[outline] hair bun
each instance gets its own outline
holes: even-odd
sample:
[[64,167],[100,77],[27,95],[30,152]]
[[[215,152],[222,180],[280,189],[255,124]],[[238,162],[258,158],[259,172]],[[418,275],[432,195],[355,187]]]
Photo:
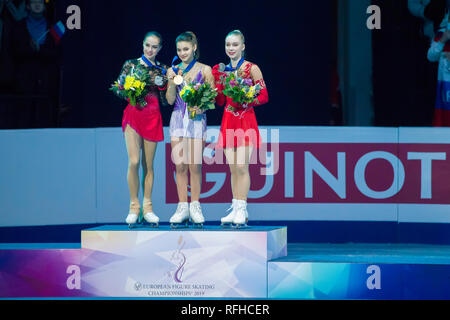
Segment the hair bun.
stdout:
[[191,35],[194,39],[197,39],[196,34],[195,36],[194,32],[190,31],[186,31],[186,33]]

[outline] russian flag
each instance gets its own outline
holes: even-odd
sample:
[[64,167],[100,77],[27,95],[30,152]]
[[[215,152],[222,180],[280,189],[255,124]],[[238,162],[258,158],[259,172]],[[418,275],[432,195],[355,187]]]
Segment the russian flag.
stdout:
[[54,25],[50,30],[51,35],[52,35],[55,40],[55,41],[57,45],[63,36],[66,30],[64,24],[60,21]]

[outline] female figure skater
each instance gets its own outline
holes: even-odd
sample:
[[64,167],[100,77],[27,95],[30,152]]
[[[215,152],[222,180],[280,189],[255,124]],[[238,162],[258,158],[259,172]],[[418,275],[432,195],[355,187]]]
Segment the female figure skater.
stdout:
[[[176,180],[179,202],[175,213],[170,219],[171,226],[175,227],[182,224],[187,225],[189,219],[195,226],[202,226],[205,220],[201,208],[199,200],[201,191],[203,150],[206,137],[206,115],[197,109],[195,119],[190,119],[186,104],[181,98],[179,94],[185,85],[201,74],[202,79],[209,83],[214,90],[215,86],[211,68],[197,61],[199,57],[198,41],[194,33],[188,31],[181,34],[176,38],[177,55],[181,63],[172,66],[167,72],[168,84],[166,95],[168,103],[174,106],[170,122],[170,131],[172,151],[172,159],[176,166]],[[191,202],[188,207],[188,171],[190,174]]]
[[164,76],[168,67],[155,60],[162,47],[162,36],[157,32],[153,31],[146,34],[143,43],[143,55],[139,58],[126,61],[122,69],[119,79],[125,77],[130,73],[132,69],[140,69],[149,73],[150,77],[147,84],[150,88],[148,95],[145,97],[146,105],[142,107],[139,104],[135,106],[128,104],[123,114],[122,127],[125,137],[126,146],[128,155],[128,168],[127,177],[130,195],[130,206],[129,213],[126,219],[126,223],[131,227],[138,222],[141,207],[138,199],[140,154],[142,149],[142,163],[144,175],[143,189],[144,193],[142,209],[144,220],[154,226],[159,226],[159,218],[153,211],[152,202],[151,198],[154,178],[153,165],[154,156],[158,142],[164,140],[163,131],[162,119],[159,106],[161,102],[165,102],[165,89],[167,81]]
[[[268,93],[261,71],[258,66],[244,59],[245,41],[244,35],[238,30],[234,30],[227,35],[225,39],[225,50],[227,55],[230,59],[230,64],[226,67],[219,65],[214,66],[213,73],[219,93],[216,99],[217,104],[225,106],[218,142],[216,148],[223,149],[230,168],[231,176],[231,184],[233,196],[231,208],[231,213],[221,219],[222,226],[231,225],[238,228],[242,226],[246,226],[248,221],[247,200],[250,185],[249,164],[252,151],[260,147],[261,139],[253,107],[264,104],[268,102]],[[234,103],[231,98],[224,96],[221,92],[224,88],[220,78],[231,72],[236,72],[239,78],[250,79],[254,85],[258,83],[262,86],[255,102],[248,105],[242,105]]]

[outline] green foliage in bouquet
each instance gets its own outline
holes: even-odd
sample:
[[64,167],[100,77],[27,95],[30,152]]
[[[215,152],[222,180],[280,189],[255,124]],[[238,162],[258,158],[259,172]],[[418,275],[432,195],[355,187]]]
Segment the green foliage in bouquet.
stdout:
[[201,73],[199,73],[194,81],[190,82],[190,83],[183,87],[179,94],[182,99],[187,104],[190,118],[193,119],[195,118],[197,111],[193,108],[195,107],[203,112],[209,110],[215,109],[215,99],[217,95],[217,89],[212,89],[209,83],[203,81]]
[[123,73],[110,89],[112,91],[117,95],[125,99],[128,99],[131,105],[135,106],[139,105],[143,107],[148,103],[144,100],[149,91],[149,85],[148,85],[150,76],[146,70],[140,66],[136,67],[133,66],[129,73]]
[[252,79],[245,79],[237,77],[235,73],[231,73],[227,76],[222,78],[222,82],[224,86],[223,94],[228,97],[232,99],[233,103],[235,103],[243,105],[253,103],[258,95],[261,88],[260,84],[253,85]]

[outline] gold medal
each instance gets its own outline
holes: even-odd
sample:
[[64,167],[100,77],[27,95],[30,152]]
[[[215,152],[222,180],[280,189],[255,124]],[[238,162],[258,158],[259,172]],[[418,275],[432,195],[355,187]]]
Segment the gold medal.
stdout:
[[183,78],[181,75],[176,75],[174,78],[174,82],[176,85],[180,85],[182,84],[184,79]]

